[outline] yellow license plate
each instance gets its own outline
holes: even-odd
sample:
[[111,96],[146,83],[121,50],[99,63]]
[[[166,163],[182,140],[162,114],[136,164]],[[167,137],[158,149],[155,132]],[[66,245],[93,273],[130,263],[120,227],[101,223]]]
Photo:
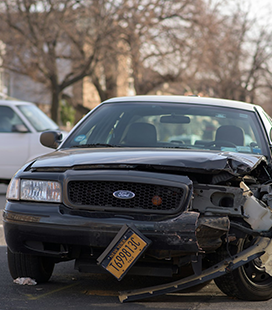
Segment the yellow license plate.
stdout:
[[119,280],[123,277],[132,266],[137,260],[147,247],[149,245],[150,241],[146,238],[144,236],[140,236],[138,231],[137,233],[133,230],[129,228],[125,232],[118,240],[112,248],[106,254],[102,259],[101,264],[102,266]]

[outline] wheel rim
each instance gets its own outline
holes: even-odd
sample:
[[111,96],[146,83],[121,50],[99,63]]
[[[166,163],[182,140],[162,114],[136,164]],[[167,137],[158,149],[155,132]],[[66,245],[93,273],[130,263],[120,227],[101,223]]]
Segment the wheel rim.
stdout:
[[[272,285],[272,277],[265,271],[265,267],[262,267],[262,262],[261,258],[257,258],[241,267],[241,270],[246,278],[251,283],[255,286],[259,286],[263,288],[266,287],[271,287]],[[255,239],[251,236],[250,236],[244,240],[243,249],[247,249],[250,245],[254,244]]]

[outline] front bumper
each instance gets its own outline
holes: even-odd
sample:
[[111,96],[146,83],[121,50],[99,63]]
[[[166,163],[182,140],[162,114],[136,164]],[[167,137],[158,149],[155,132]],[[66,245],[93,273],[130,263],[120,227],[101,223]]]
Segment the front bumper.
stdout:
[[184,212],[175,218],[162,221],[142,221],[130,220],[118,217],[100,218],[96,218],[77,216],[61,213],[61,205],[54,204],[15,202],[8,202],[3,214],[3,218],[6,243],[12,252],[31,254],[47,255],[59,257],[71,256],[73,251],[73,247],[86,247],[101,248],[101,252],[112,240],[124,224],[132,224],[147,237],[152,241],[149,251],[159,250],[176,251],[181,251],[185,253],[195,253],[201,251],[196,238],[196,227],[200,213],[194,212]]
[[144,220],[125,218],[112,213],[103,212],[99,213],[100,215],[89,213],[88,216],[73,215],[63,212],[64,206],[61,204],[55,204],[17,201],[8,201],[3,214],[3,219],[6,242],[12,252],[39,255],[44,255],[59,258],[78,258],[81,254],[84,247],[92,251],[95,249],[97,255],[100,255],[113,239],[122,227],[126,224],[134,225],[142,234],[153,242],[146,252],[157,258],[163,258],[166,253],[174,252],[175,254],[184,255],[207,251],[211,251],[219,247],[221,242],[220,237],[229,230],[229,219],[226,217],[220,217],[200,218],[199,212],[187,211],[182,213],[174,217],[166,217],[162,220],[160,220],[143,216]]

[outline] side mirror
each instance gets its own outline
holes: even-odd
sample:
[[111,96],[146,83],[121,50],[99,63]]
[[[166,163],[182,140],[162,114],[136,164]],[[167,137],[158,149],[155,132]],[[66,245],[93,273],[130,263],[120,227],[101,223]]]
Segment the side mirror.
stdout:
[[23,124],[15,124],[17,125],[12,125],[12,132],[25,133],[29,132],[28,128]]
[[61,132],[57,131],[46,131],[42,133],[41,133],[40,137],[40,141],[42,145],[50,148],[57,149],[61,142],[63,137]]

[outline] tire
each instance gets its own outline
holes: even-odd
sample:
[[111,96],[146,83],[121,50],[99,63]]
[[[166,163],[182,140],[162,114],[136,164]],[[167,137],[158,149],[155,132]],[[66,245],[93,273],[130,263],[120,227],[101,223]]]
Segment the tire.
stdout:
[[42,283],[47,282],[50,278],[53,272],[54,266],[55,265],[50,258],[43,257],[31,255],[12,253],[8,248],[7,254],[9,270],[11,275],[13,279],[20,277],[29,277],[34,280],[38,283]]
[[[262,259],[258,258],[236,269],[230,273],[215,279],[214,281],[219,289],[228,296],[248,301],[261,301],[270,299],[272,296],[272,277],[267,274],[264,267],[261,267],[261,260]],[[230,249],[232,255],[240,252],[254,243],[253,237],[249,236],[248,237],[239,241],[238,245]]]

